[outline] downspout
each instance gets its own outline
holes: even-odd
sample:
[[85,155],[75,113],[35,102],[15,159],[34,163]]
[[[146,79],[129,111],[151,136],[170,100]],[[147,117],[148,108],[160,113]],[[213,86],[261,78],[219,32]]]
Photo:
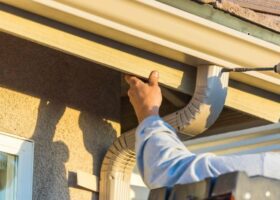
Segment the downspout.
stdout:
[[[212,65],[210,66],[198,66],[197,71],[196,86],[194,94],[191,100],[187,105],[187,106],[178,111],[168,115],[162,118],[179,132],[187,135],[191,137],[199,134],[206,130],[215,122],[222,110],[226,99],[228,82],[229,77],[228,73],[222,73],[222,67]],[[99,193],[100,200],[130,200],[130,179],[132,171],[135,165],[135,128],[121,135],[109,148],[104,158],[101,169],[100,178],[100,195]]]

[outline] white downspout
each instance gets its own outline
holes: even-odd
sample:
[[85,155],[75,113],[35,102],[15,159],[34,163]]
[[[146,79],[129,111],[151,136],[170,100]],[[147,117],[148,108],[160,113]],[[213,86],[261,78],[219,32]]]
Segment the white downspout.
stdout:
[[[190,136],[198,135],[207,129],[215,122],[222,110],[226,99],[228,82],[229,77],[228,73],[222,73],[222,67],[212,65],[210,66],[198,66],[197,71],[197,76],[195,92],[191,100],[186,107],[178,111],[168,115],[162,118],[168,123],[174,127],[177,131]],[[130,192],[130,179],[132,171],[135,165],[135,128],[121,135],[109,148],[104,158],[101,169],[100,180],[100,195],[99,193],[100,200],[129,200]]]

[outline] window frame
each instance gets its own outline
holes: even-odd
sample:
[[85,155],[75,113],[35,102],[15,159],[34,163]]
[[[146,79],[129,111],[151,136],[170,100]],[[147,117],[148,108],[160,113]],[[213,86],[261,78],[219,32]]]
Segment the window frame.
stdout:
[[17,181],[16,196],[16,200],[32,200],[32,196],[33,176],[33,172],[34,150],[34,143],[33,141],[0,131],[0,150],[1,152],[11,154],[17,156]]

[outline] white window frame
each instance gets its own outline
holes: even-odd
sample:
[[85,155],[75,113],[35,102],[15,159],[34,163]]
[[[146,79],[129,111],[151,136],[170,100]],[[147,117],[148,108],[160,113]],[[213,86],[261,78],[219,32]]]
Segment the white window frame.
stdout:
[[17,156],[17,181],[16,196],[16,200],[32,200],[32,193],[33,175],[33,171],[34,149],[34,143],[33,141],[22,138],[9,134],[1,132],[0,133],[0,151],[6,153],[11,154]]

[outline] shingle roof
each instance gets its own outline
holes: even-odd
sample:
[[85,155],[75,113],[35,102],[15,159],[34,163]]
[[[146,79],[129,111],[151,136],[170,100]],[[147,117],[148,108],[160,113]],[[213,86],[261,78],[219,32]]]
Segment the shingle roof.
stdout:
[[[263,26],[276,31],[280,33],[280,1],[278,0],[258,0],[253,3],[250,4],[251,0],[193,0],[198,2],[203,3],[211,4],[214,8],[219,9],[231,14],[247,20]],[[276,5],[272,5],[273,1]]]

